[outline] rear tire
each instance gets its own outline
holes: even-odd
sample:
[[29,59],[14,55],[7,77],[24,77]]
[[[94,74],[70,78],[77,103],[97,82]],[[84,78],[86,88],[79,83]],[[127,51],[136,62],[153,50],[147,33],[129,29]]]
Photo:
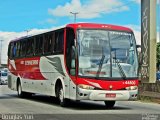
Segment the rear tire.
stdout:
[[19,82],[18,81],[17,90],[18,97],[22,98],[23,96],[24,98],[24,93],[22,91],[21,83]]
[[104,101],[106,108],[113,108],[115,104],[115,101]]
[[20,82],[18,82],[17,89],[17,91],[18,97],[22,98],[27,97],[31,97],[32,95],[32,93],[24,92],[22,91],[22,87]]

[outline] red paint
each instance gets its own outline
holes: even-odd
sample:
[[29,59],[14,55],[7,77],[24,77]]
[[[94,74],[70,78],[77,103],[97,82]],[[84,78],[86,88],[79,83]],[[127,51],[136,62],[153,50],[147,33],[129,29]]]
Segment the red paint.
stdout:
[[[77,78],[76,82],[77,86],[79,84],[83,84],[92,86],[97,87],[95,86],[94,85],[89,83],[89,82],[96,83],[97,84],[101,86],[99,87],[100,89],[109,90],[120,90],[126,88],[124,87],[134,86],[138,86],[138,80],[137,79],[133,80],[128,80],[130,79],[126,80],[108,80],[94,79],[81,78]],[[136,84],[126,84],[125,85],[126,81],[132,81],[134,83]],[[112,89],[109,87],[112,86]],[[90,81],[88,82],[86,81]]]
[[132,30],[126,27],[119,26],[107,24],[103,24],[89,23],[78,23],[74,24],[68,24],[67,27],[72,27],[76,29],[81,28],[85,28],[100,29],[105,29],[112,30],[123,31],[132,32]]
[[[40,57],[36,57],[32,58],[25,58],[12,60],[8,60],[8,65],[9,71],[13,74],[17,76],[20,76],[21,78],[35,80],[46,80],[46,79],[42,74],[40,71],[39,63],[40,61]],[[15,69],[13,65],[15,64]]]
[[[95,83],[99,85],[100,85],[101,89],[109,90],[110,85],[112,85],[112,90],[118,90],[126,88],[124,87],[134,86],[138,86],[138,82],[137,78],[136,80],[100,80],[99,78],[99,80],[83,78],[79,78],[77,77],[78,75],[78,60],[76,57],[76,76],[71,76],[68,71],[66,65],[66,56],[64,51],[64,55],[65,67],[67,72],[70,77],[70,78],[74,83],[78,85],[79,84],[84,84],[94,86],[94,85],[87,82],[87,81]],[[102,29],[120,31],[132,32],[132,30],[128,28],[120,26],[105,24],[88,23],[77,23],[73,24],[70,24],[66,25],[66,27],[70,27],[74,29],[75,33],[75,37],[76,35],[76,30],[79,29],[84,29],[82,28],[89,29]],[[136,83],[134,85],[130,84],[125,84],[126,81],[131,81]],[[67,41],[66,40],[66,36],[64,39],[65,46],[64,50],[66,49],[66,45]],[[96,74],[93,72],[91,73],[89,74]],[[102,71],[100,74],[104,74]],[[66,30],[65,32],[65,37],[66,35]]]

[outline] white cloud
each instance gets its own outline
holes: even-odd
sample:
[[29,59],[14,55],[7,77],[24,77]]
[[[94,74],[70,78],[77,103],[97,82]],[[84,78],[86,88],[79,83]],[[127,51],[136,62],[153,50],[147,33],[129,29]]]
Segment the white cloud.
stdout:
[[141,3],[141,0],[132,0],[135,2],[139,4]]
[[126,25],[124,26],[128,27],[133,30],[135,36],[136,42],[137,45],[141,45],[141,26],[137,25],[135,25],[129,24],[131,25]]
[[[133,31],[136,39],[136,43],[139,45],[141,45],[141,26],[135,25],[124,25],[127,27],[131,28]],[[156,36],[157,42],[160,42],[160,32],[157,32],[157,38]]]
[[57,22],[57,21],[52,19],[48,19],[45,21],[51,24],[56,24]]
[[141,27],[142,26],[138,25],[128,24],[130,25],[125,25],[125,26],[137,31],[141,31]]
[[39,21],[38,23],[42,25],[47,23],[52,24],[56,24],[57,23],[57,19],[53,19],[49,18],[43,21]]
[[136,43],[137,45],[141,45],[141,32],[136,30],[132,30],[134,31],[134,34],[136,39]]
[[58,6],[54,9],[50,9],[48,10],[49,14],[54,15],[52,16],[57,16],[62,17],[67,16],[71,17],[73,15],[69,12],[77,12],[79,13],[77,17],[80,18],[90,19],[91,18],[101,17],[104,14],[109,14],[109,13],[125,11],[129,10],[129,8],[123,4],[123,3],[118,0],[100,0],[102,1],[96,0],[85,0],[87,1],[83,3],[82,4],[80,0],[73,0],[69,3],[70,2],[65,3],[65,5],[64,6],[60,5]]
[[2,45],[1,58],[2,56],[1,60],[2,64],[6,64],[7,62],[7,53],[9,41],[16,38],[17,36],[18,38],[18,33],[14,32],[4,32],[0,31],[0,40],[3,40]]

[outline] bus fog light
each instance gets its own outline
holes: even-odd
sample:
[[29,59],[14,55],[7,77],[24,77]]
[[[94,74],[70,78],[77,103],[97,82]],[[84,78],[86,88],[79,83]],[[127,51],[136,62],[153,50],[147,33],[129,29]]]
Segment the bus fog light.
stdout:
[[94,87],[89,85],[79,84],[78,87],[84,89],[93,90],[94,88]]
[[129,86],[131,87],[127,87],[124,89],[129,90],[137,90],[139,88],[136,86]]

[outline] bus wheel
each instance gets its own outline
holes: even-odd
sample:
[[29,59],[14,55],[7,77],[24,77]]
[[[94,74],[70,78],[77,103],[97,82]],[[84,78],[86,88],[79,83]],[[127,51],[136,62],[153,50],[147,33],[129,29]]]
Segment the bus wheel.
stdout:
[[18,97],[24,97],[24,92],[22,90],[21,83],[19,81],[17,88]]
[[67,106],[67,101],[68,103],[67,99],[64,98],[64,93],[62,85],[61,87],[60,85],[58,95],[59,101],[61,106],[63,107]]
[[113,108],[115,104],[115,101],[104,101],[105,103],[106,108]]

